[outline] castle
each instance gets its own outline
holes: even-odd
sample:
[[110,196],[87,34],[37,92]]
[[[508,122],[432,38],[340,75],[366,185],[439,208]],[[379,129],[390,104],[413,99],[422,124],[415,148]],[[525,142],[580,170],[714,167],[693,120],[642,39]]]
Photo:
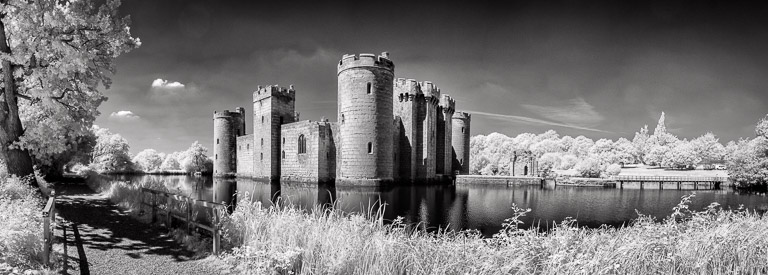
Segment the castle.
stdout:
[[428,182],[450,182],[456,174],[468,174],[471,114],[455,110],[456,103],[448,94],[442,94],[438,86],[428,81],[418,82],[412,79],[395,78],[395,66],[385,51],[378,56],[372,54],[344,55],[338,64],[338,122],[301,120],[295,110],[295,89],[292,85],[288,88],[276,86],[259,87],[253,94],[253,134],[245,135],[245,112],[241,106],[233,112],[227,110],[214,112],[214,176],[233,176],[275,181],[322,182],[362,185],[379,185],[391,182],[421,183]]

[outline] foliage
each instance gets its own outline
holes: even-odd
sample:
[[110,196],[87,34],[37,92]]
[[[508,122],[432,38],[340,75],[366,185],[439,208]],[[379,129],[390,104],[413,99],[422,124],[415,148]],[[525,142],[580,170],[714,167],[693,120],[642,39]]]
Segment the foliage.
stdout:
[[180,152],[174,152],[174,153],[166,155],[166,156],[161,165],[160,166],[160,170],[162,171],[166,171],[179,170],[182,168],[178,159],[180,155]]
[[491,238],[482,238],[474,231],[428,233],[408,227],[399,218],[389,224],[383,224],[383,212],[347,214],[335,209],[304,211],[291,207],[265,207],[257,202],[250,202],[245,195],[233,214],[224,218],[225,243],[235,248],[222,256],[230,273],[286,274],[757,274],[768,268],[768,250],[768,220],[760,215],[741,210],[732,211],[719,209],[716,203],[700,211],[688,208],[689,197],[684,197],[671,216],[660,222],[654,222],[653,218],[643,215],[626,227],[589,229],[577,226],[576,219],[566,218],[546,234],[533,229],[519,229],[520,219],[532,210],[513,206],[514,216],[505,221],[503,229]]
[[547,178],[551,178],[555,177],[553,169],[560,166],[561,160],[560,153],[546,153],[539,159],[538,170],[540,176]]
[[561,160],[559,168],[559,169],[563,169],[566,170],[574,168],[578,161],[578,158],[575,156],[570,154],[566,154],[561,157]]
[[136,169],[146,172],[150,172],[159,171],[160,167],[164,160],[163,156],[153,149],[145,149],[137,154],[132,161],[134,164]]
[[725,147],[720,143],[718,139],[713,133],[707,133],[695,139],[690,142],[692,145],[696,155],[704,162],[708,163],[721,162],[724,158],[726,154]]
[[208,158],[207,153],[208,149],[203,146],[196,141],[188,148],[188,149],[181,154],[181,161],[180,161],[182,169],[190,173],[199,172],[212,172],[212,160]]
[[20,121],[23,128],[18,128],[6,123],[2,124],[3,131],[9,134],[9,142],[13,142],[13,149],[21,149],[31,154],[40,166],[63,165],[91,143],[81,138],[88,136],[90,126],[99,114],[97,108],[106,98],[97,88],[102,87],[108,89],[111,84],[110,75],[115,73],[114,59],[140,45],[140,40],[130,36],[130,19],[119,15],[118,9],[120,1],[110,0],[98,7],[94,1],[62,1],[44,0],[40,1],[10,0],[0,6],[0,11],[4,16],[0,19],[4,28],[0,29],[5,35],[9,47],[1,57],[5,74],[12,74],[13,83],[4,83],[6,89],[18,90],[15,94],[5,93],[0,120],[7,122]]
[[663,166],[680,169],[687,168],[692,168],[701,161],[697,149],[693,143],[685,141],[681,141],[674,145],[674,146],[671,150],[667,151],[662,162]]
[[98,172],[101,173],[122,172],[131,171],[133,164],[129,152],[129,147],[128,143],[123,137],[118,134],[114,134],[105,128],[100,128],[97,126],[93,126],[92,130],[93,130],[97,138],[93,153],[91,167]]
[[615,176],[620,174],[622,168],[621,167],[619,164],[614,163],[607,166],[605,173],[608,176]]
[[27,180],[16,177],[0,178],[0,222],[3,226],[3,230],[0,230],[0,273],[5,273],[4,270],[8,267],[21,270],[42,268],[42,235],[43,221],[40,213],[43,203],[39,196],[38,191],[31,187]]
[[604,169],[604,165],[596,158],[592,157],[587,158],[582,160],[575,166],[575,169],[580,176],[585,177],[599,177]]

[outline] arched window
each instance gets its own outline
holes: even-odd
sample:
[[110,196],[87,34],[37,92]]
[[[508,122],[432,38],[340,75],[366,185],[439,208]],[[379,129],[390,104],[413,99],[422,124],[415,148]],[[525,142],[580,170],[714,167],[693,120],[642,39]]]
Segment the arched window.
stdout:
[[282,157],[281,155],[282,159],[285,159],[285,151],[282,151]]
[[299,136],[298,141],[298,152],[299,154],[303,154],[306,153],[306,142],[305,137],[303,134]]
[[524,175],[528,175],[528,166],[526,166],[528,165],[524,166]]
[[284,146],[285,144],[285,138],[283,136],[282,142]]
[[370,82],[368,83],[367,84],[367,94],[371,94],[372,90],[372,86]]
[[219,144],[219,139],[216,139],[216,144]]
[[368,150],[368,154],[373,154],[373,151],[372,144],[370,141],[367,145]]

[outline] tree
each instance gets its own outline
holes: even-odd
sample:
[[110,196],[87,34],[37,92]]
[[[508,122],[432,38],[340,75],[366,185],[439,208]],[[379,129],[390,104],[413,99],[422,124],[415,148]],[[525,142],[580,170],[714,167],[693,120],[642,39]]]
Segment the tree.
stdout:
[[764,188],[768,187],[768,114],[756,126],[756,137],[751,140],[741,140],[737,143],[729,143],[729,151],[732,151],[727,158],[727,164],[730,177],[735,181],[737,186],[742,187],[757,187]]
[[635,159],[641,162],[645,163],[644,154],[646,151],[646,149],[649,137],[648,130],[648,126],[644,125],[638,132],[636,132],[634,137],[632,141],[633,147],[634,147],[632,152]]
[[580,176],[585,177],[599,177],[604,169],[603,164],[597,159],[593,157],[587,157],[579,162],[576,166],[575,169]]
[[570,153],[580,158],[582,158],[588,155],[590,150],[594,144],[594,141],[586,137],[582,136],[577,136],[574,140],[569,152]]
[[179,170],[181,169],[180,161],[179,163],[178,157],[179,157],[181,153],[179,152],[173,152],[175,153],[167,154],[160,167],[161,172],[162,171],[166,171]]
[[206,167],[206,162],[210,162],[207,153],[208,149],[203,146],[196,141],[182,154],[181,167],[189,173],[200,172],[213,172]]
[[91,166],[95,170],[100,173],[122,172],[131,171],[133,166],[129,152],[130,148],[127,141],[118,134],[114,134],[105,128],[100,128],[97,126],[93,126],[93,130],[97,138],[96,141],[96,145],[94,146]]
[[686,141],[681,141],[676,143],[672,149],[667,151],[663,160],[662,161],[662,165],[667,167],[674,168],[682,169],[691,167],[696,165],[702,160],[697,153],[695,146],[693,143]]
[[561,160],[559,168],[560,169],[566,170],[574,168],[578,161],[578,158],[575,156],[570,154],[566,154],[561,157]]
[[709,163],[718,162],[722,161],[725,156],[726,152],[725,148],[719,141],[715,135],[711,133],[707,133],[691,141],[691,145],[692,144],[697,156],[701,159],[702,162]]
[[[113,61],[117,56],[139,46],[141,41],[130,36],[129,17],[120,18],[118,14],[119,0],[109,0],[97,8],[93,1],[15,0],[0,0],[0,47],[2,67],[2,86],[0,104],[0,156],[8,161],[8,170],[11,175],[25,176],[33,173],[33,156],[41,162],[50,164],[52,156],[67,151],[78,137],[86,133],[98,113],[97,107],[106,99],[97,89],[100,85],[108,89],[111,83],[109,76],[115,72]],[[22,117],[35,119],[31,121],[22,121]]]
[[560,166],[561,159],[560,157],[560,153],[545,153],[540,157],[538,165],[538,171],[540,176],[548,178],[554,177],[554,169]]
[[144,172],[151,172],[158,171],[162,163],[163,163],[164,159],[156,150],[152,149],[145,149],[137,154],[132,160],[136,167],[138,169]]

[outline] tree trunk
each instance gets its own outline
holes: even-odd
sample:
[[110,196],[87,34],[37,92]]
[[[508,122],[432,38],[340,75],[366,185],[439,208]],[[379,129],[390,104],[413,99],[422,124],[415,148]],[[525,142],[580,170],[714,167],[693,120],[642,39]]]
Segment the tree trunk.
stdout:
[[[9,147],[18,140],[24,131],[19,115],[17,91],[13,74],[13,66],[10,61],[6,60],[2,62],[2,75],[3,79],[2,96],[0,103],[0,156],[6,160],[7,169],[9,174],[21,177],[34,174],[33,163],[28,151],[17,148],[13,149]],[[0,15],[0,51],[7,54],[11,55],[11,50],[8,44],[7,38],[4,26],[5,15]],[[31,183],[37,188],[36,182],[33,177]]]

